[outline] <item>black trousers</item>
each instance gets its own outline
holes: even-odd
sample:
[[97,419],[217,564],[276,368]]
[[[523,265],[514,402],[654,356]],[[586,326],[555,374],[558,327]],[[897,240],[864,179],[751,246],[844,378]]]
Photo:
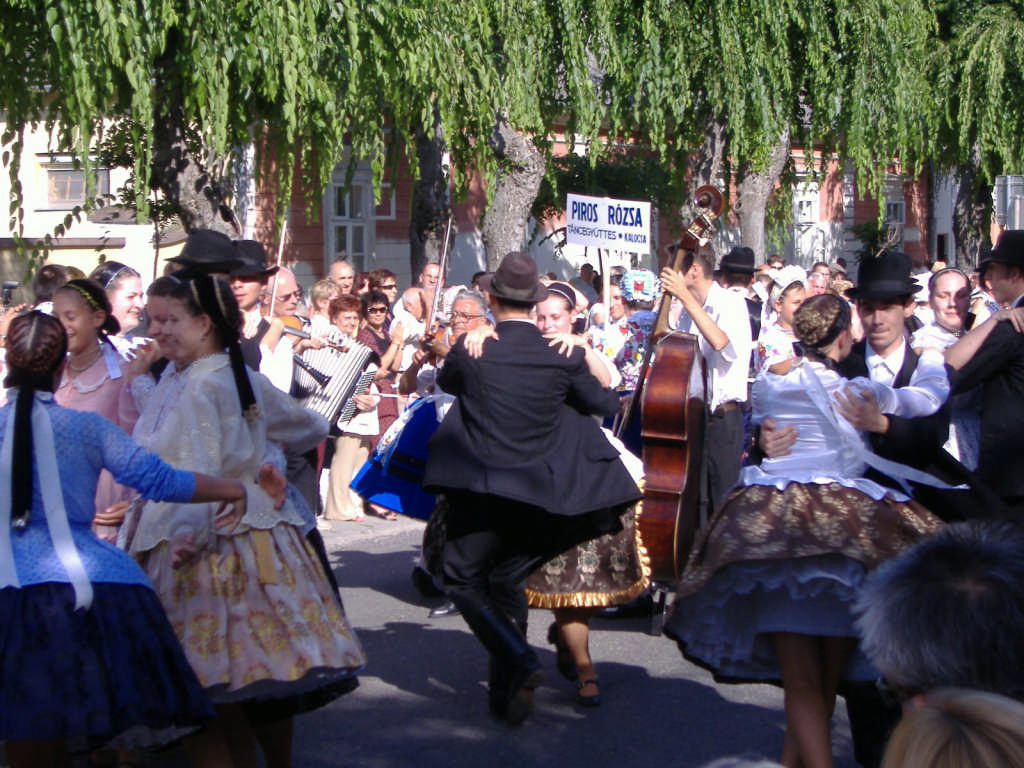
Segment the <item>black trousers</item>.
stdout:
[[744,432],[744,405],[732,402],[724,404],[710,414],[705,434],[705,452],[707,463],[707,481],[709,508],[709,514],[713,512],[720,504],[725,494],[734,487],[737,482],[742,463]]
[[472,628],[470,617],[484,607],[495,609],[519,625],[525,625],[528,608],[524,590],[527,576],[547,559],[549,550],[545,543],[545,529],[550,526],[550,516],[542,509],[500,497],[461,491],[450,491],[446,494],[450,505],[447,521],[447,538],[444,546],[443,567],[445,590],[460,609]]

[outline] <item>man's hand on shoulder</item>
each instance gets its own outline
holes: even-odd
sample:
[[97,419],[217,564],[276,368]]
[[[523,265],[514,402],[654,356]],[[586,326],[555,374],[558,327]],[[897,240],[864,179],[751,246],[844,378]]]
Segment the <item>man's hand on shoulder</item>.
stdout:
[[869,390],[860,390],[847,386],[845,390],[835,393],[836,408],[840,415],[858,430],[880,434],[884,434],[888,431],[889,425],[888,417],[880,411],[876,398]]

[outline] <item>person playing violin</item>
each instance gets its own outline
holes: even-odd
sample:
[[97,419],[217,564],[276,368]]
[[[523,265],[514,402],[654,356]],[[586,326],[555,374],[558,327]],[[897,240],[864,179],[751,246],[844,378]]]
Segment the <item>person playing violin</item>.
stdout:
[[246,365],[259,371],[261,358],[260,341],[269,328],[269,322],[263,316],[261,309],[261,299],[270,278],[278,272],[278,266],[267,267],[264,247],[259,242],[251,240],[241,240],[234,243],[235,253],[240,262],[239,266],[230,271],[227,281],[243,315],[243,324],[241,346]]
[[401,374],[398,385],[398,390],[401,394],[422,396],[433,390],[437,370],[447,355],[452,345],[467,332],[486,326],[488,322],[486,301],[482,294],[474,290],[463,289],[456,296],[452,304],[447,330],[442,328],[440,333],[436,332],[421,337],[421,348],[413,354],[410,364]]

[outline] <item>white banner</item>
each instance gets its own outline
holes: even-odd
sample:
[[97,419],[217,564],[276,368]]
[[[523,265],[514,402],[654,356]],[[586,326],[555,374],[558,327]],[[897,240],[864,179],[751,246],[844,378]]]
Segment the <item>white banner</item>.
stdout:
[[617,200],[612,198],[583,196],[570,193],[567,197],[566,212],[567,243],[571,244],[646,255],[650,253],[650,201]]

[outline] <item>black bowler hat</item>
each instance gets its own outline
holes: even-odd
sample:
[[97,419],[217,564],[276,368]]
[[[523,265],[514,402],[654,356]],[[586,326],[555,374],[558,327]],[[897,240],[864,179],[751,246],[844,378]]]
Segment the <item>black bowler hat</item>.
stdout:
[[731,249],[721,260],[719,266],[720,269],[727,272],[752,274],[755,270],[755,253],[750,247],[738,246]]
[[236,253],[233,241],[223,233],[207,229],[195,229],[190,231],[180,255],[167,260],[180,264],[183,268],[190,268],[207,274],[214,273],[229,273],[242,264]]
[[888,299],[914,295],[919,289],[918,283],[911,277],[911,260],[903,251],[887,250],[877,257],[862,260],[859,266],[857,285],[846,292],[851,299]]
[[548,290],[539,280],[535,261],[528,254],[520,252],[511,252],[504,256],[497,270],[492,274],[483,276],[478,280],[481,289],[500,299],[515,303],[534,304],[547,299]]
[[987,255],[984,261],[1024,267],[1024,230],[1005,230],[999,235],[995,247]]
[[268,268],[266,264],[266,253],[263,245],[256,240],[234,240],[235,257],[240,261],[240,265],[230,271],[231,276],[246,277],[255,277],[268,278],[277,272],[279,267],[275,265]]

